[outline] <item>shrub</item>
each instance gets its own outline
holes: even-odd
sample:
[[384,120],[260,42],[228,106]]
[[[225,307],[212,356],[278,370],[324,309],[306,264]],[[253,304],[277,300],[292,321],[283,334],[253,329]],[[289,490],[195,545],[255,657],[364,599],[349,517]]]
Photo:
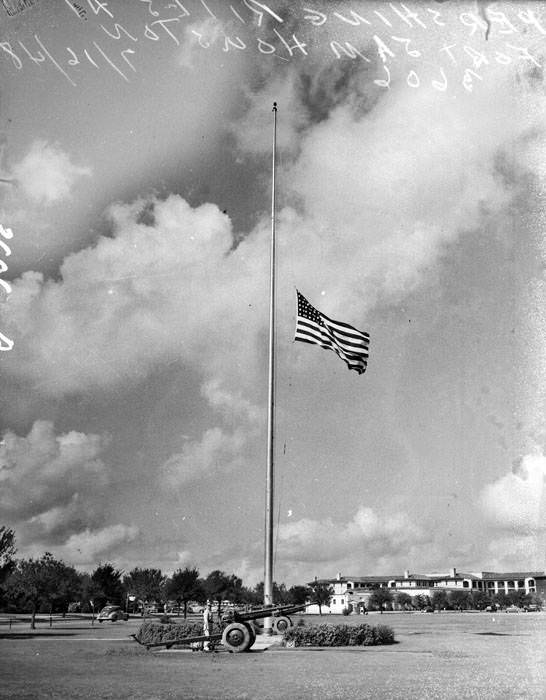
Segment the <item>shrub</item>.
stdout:
[[394,643],[394,633],[392,629],[384,625],[380,625],[374,628],[367,624],[355,625],[336,625],[322,624],[303,627],[296,626],[288,629],[283,636],[284,644],[290,646],[317,646],[321,647],[344,646],[367,646]]
[[350,611],[348,607],[344,607],[342,610],[342,614],[345,616],[348,616],[350,613]]
[[376,644],[393,644],[395,640],[394,637],[394,631],[389,627],[385,625],[378,625],[375,629],[375,635],[377,640]]
[[[158,644],[187,637],[200,636],[204,633],[202,623],[195,621],[182,621],[179,623],[162,623],[155,620],[146,620],[141,625],[135,636],[138,641],[143,644]],[[215,624],[211,632],[214,633],[220,631],[220,627]]]

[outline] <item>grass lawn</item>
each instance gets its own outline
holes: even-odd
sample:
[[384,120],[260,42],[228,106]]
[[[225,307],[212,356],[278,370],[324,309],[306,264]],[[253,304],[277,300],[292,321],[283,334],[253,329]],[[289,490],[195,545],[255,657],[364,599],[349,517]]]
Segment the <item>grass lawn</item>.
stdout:
[[0,620],[0,698],[113,698],[156,699],[173,698],[264,699],[395,698],[495,698],[506,700],[546,697],[546,613],[510,614],[471,613],[393,614],[343,617],[333,616],[305,616],[306,625],[319,622],[386,624],[394,629],[397,643],[391,646],[354,648],[286,650],[276,646],[243,654],[218,653],[208,654],[177,651],[148,652],[128,637],[139,628],[141,620],[91,625],[88,620],[56,620],[51,628],[45,619],[34,634],[27,623],[14,625],[10,631],[5,621]]

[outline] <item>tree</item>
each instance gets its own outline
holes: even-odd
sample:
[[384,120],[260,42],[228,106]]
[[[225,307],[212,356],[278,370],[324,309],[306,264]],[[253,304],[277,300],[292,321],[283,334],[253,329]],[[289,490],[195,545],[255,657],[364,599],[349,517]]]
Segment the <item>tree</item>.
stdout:
[[510,604],[507,602],[507,597],[505,591],[499,591],[498,593],[494,594],[493,599],[494,603],[500,607],[501,609],[506,607],[506,606]]
[[203,583],[204,590],[208,599],[217,602],[218,616],[221,614],[221,603],[227,596],[233,584],[232,579],[222,571],[218,570],[211,571]]
[[329,605],[331,598],[334,593],[333,587],[327,582],[317,580],[310,585],[310,598],[311,602],[317,604],[319,608],[319,614],[322,615],[322,605]]
[[506,601],[508,605],[514,605],[523,608],[531,603],[531,596],[525,593],[525,591],[520,589],[516,591],[510,591],[506,597]]
[[232,602],[238,604],[243,603],[245,598],[245,589],[243,586],[242,579],[238,577],[234,574],[233,574],[228,577],[228,586],[226,594],[226,598]]
[[305,586],[299,585],[295,585],[290,588],[287,593],[287,602],[296,605],[302,605],[306,603],[309,597],[309,589]]
[[204,592],[202,582],[199,578],[199,571],[195,568],[186,567],[184,570],[178,569],[166,583],[165,590],[167,597],[176,600],[178,607],[178,612],[180,615],[180,607],[182,603],[184,607],[184,618],[187,618],[187,607],[190,600],[202,600],[204,597]]
[[123,583],[126,593],[132,593],[136,595],[138,599],[142,601],[144,607],[143,610],[145,613],[146,604],[152,601],[160,602],[164,600],[164,589],[166,578],[159,569],[152,568],[148,569],[142,569],[137,567],[132,570],[123,578]]
[[0,526],[0,584],[4,581],[11,572],[15,566],[14,557],[16,553],[15,540],[15,532],[5,526]]
[[121,581],[122,571],[115,569],[111,563],[106,563],[98,566],[96,570],[91,575],[91,581],[95,584],[97,593],[94,602],[94,607],[98,609],[108,603],[121,605],[123,600],[124,592],[123,586]]
[[51,553],[46,552],[39,560],[30,559],[26,560],[20,560],[7,581],[7,589],[9,597],[23,607],[29,607],[31,612],[31,629],[35,629],[35,616],[41,605],[48,605],[50,613],[57,606],[61,606],[64,612],[69,602],[78,596],[81,584],[81,578],[74,568],[65,564],[61,561],[55,559]]
[[480,610],[484,610],[489,604],[490,606],[491,601],[487,594],[483,591],[479,590],[473,590],[470,595],[470,602],[473,609]]
[[426,607],[431,606],[431,599],[426,595],[420,594],[412,598],[412,603],[413,607],[419,610],[424,610]]
[[369,600],[371,606],[375,607],[379,609],[381,614],[386,606],[392,604],[393,600],[393,596],[391,591],[389,589],[380,587],[375,589],[372,593]]
[[400,607],[402,609],[406,610],[411,609],[412,605],[412,599],[410,595],[404,592],[400,592],[396,594],[395,601]]
[[89,612],[89,610],[94,610],[96,601],[96,607],[99,607],[101,600],[104,600],[104,595],[100,586],[97,582],[93,580],[90,574],[84,573],[81,577],[81,587],[80,596],[81,608],[83,612]]
[[458,610],[469,609],[471,601],[469,592],[462,590],[453,590],[449,592],[449,600],[450,606],[454,609],[460,609]]
[[447,591],[443,590],[437,590],[433,592],[431,601],[432,607],[438,610],[444,610],[449,608],[449,602],[448,598]]
[[[273,600],[274,604],[285,603],[289,602],[289,598],[285,583],[277,584],[277,582],[273,582]],[[254,588],[254,602],[259,605],[264,605],[264,582],[260,581]]]

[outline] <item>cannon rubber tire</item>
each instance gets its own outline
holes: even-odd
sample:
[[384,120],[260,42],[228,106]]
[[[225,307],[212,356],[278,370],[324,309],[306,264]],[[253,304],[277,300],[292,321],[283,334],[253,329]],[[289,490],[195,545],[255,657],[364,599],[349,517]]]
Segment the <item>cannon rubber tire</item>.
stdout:
[[250,622],[244,622],[245,626],[249,629],[251,639],[249,647],[250,649],[254,644],[255,643],[257,634],[254,625]]
[[252,639],[249,627],[243,623],[234,622],[227,625],[222,634],[222,644],[230,651],[237,653],[243,652],[248,650],[252,644],[251,639]]
[[281,616],[274,618],[273,625],[274,631],[278,634],[283,634],[287,630],[293,626],[291,619],[287,616]]

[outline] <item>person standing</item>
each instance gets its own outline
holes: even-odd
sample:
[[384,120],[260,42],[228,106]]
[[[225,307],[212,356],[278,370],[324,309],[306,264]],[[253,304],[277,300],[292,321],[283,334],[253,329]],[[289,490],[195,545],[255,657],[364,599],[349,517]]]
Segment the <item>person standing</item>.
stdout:
[[[207,600],[203,614],[203,635],[209,637],[212,629],[213,622],[211,606],[211,602]],[[203,651],[211,651],[210,641],[206,641],[203,645]]]

